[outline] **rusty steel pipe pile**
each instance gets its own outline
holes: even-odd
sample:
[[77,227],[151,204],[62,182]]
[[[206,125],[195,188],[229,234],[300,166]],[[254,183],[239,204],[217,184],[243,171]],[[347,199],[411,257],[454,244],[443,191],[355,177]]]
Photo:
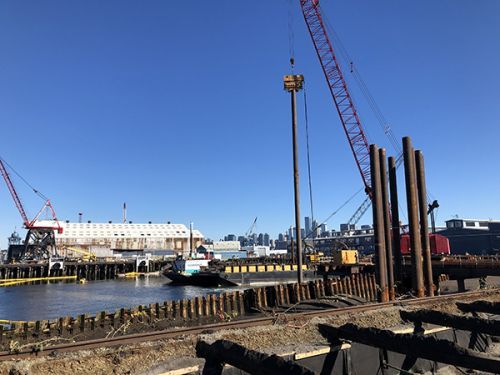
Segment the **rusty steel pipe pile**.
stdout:
[[395,299],[394,273],[393,260],[393,252],[391,236],[391,220],[387,173],[386,154],[386,150],[382,147],[379,151],[380,174],[381,182],[381,187],[384,222],[385,248],[386,256],[386,265],[388,282],[389,298],[391,301]]
[[[399,204],[396,169],[397,163],[394,157],[387,158],[385,149],[379,149],[377,145],[370,145],[370,161],[372,181],[371,191],[372,199],[376,270],[380,291],[379,301],[395,300],[396,285],[401,286],[404,276],[402,261],[399,215],[398,208]],[[434,288],[427,214],[427,196],[423,152],[414,150],[410,137],[403,137],[403,146],[406,195],[408,208],[412,287],[416,296],[420,298],[426,296],[434,296]]]
[[411,254],[412,274],[412,283],[417,297],[424,297],[424,284],[422,260],[422,247],[420,233],[419,223],[418,202],[416,178],[415,157],[414,151],[410,137],[403,137],[403,143],[404,163],[408,213]]
[[424,161],[424,157],[421,150],[416,150],[415,153],[417,180],[419,207],[421,240],[422,244],[424,267],[425,281],[427,296],[434,296],[434,288],[432,267],[430,243],[428,223],[427,212],[428,208]]
[[389,301],[389,292],[387,284],[386,246],[385,241],[384,216],[381,180],[378,146],[374,145],[370,145],[370,158],[372,189],[373,224],[374,228],[375,257],[377,266],[376,268],[378,281],[380,289],[380,295],[379,299],[381,302],[385,302]]
[[394,275],[396,282],[401,280],[403,274],[402,267],[402,258],[401,249],[400,230],[399,207],[399,201],[397,188],[396,159],[392,156],[388,158],[389,168],[390,199],[391,205],[392,233],[392,240],[394,256],[394,261],[395,265],[394,270]]

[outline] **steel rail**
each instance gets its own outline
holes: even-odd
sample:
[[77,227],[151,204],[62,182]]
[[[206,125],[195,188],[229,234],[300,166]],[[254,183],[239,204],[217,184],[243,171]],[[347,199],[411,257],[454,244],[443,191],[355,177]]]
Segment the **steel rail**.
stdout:
[[[17,353],[5,352],[0,352],[0,361],[27,358],[55,353],[58,353],[124,345],[173,338],[185,335],[199,334],[204,332],[246,328],[270,325],[274,324],[280,314],[270,317],[264,317],[240,320],[231,322],[219,323],[215,323],[190,327],[181,327],[152,332],[137,333],[133,334],[115,337],[95,339],[77,342],[61,344],[46,347],[43,351],[36,352],[28,348]],[[472,297],[488,294],[488,290],[481,290],[430,297],[388,302],[319,310],[296,313],[287,313],[286,318],[291,319],[306,317],[334,316],[357,312],[363,312],[375,310],[382,308],[396,306],[408,306],[434,302]],[[32,347],[37,346],[34,342]]]

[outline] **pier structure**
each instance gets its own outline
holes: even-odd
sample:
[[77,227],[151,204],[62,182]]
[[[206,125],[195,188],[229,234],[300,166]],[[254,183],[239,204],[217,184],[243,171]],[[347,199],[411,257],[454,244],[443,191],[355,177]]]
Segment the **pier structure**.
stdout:
[[8,264],[0,265],[0,280],[33,279],[37,279],[51,277],[61,277],[76,276],[77,279],[96,280],[116,279],[120,274],[126,274],[132,272],[156,272],[161,270],[167,263],[167,261],[161,260],[150,259],[139,262],[135,259],[129,259],[125,260],[119,259],[114,260],[107,260],[88,262],[83,262],[67,261],[61,262],[62,267],[50,267],[49,262],[24,263]]

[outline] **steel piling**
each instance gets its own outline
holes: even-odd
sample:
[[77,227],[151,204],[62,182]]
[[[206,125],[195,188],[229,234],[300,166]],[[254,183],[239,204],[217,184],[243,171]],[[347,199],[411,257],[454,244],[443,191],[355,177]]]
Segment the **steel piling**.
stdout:
[[423,154],[420,150],[416,150],[415,153],[417,180],[419,204],[420,224],[420,229],[424,263],[425,281],[427,293],[428,296],[434,296],[434,289],[432,268],[430,244],[427,213],[428,208],[427,199],[425,172],[424,159]]
[[386,156],[386,150],[382,147],[379,151],[380,175],[381,185],[382,205],[384,220],[385,251],[386,255],[386,266],[388,282],[389,300],[395,300],[394,276],[393,259],[393,254],[391,236],[391,227],[390,206],[388,188]]
[[381,182],[379,157],[378,148],[376,145],[370,145],[370,164],[371,170],[372,192],[373,196],[372,198],[373,214],[374,238],[377,276],[380,289],[380,302],[386,302],[389,300],[389,293],[387,285],[386,249],[385,238],[384,223],[383,204]]
[[422,249],[419,225],[418,210],[417,189],[416,182],[415,159],[414,151],[410,137],[403,137],[403,146],[405,173],[405,177],[407,198],[408,215],[409,221],[409,229],[411,252],[412,276],[412,284],[418,298],[424,297],[424,286],[422,262]]
[[392,230],[392,246],[394,257],[394,261],[395,265],[394,270],[394,277],[396,282],[401,281],[402,275],[402,258],[400,240],[399,203],[397,187],[396,160],[394,157],[389,157],[389,173],[390,195],[391,208]]

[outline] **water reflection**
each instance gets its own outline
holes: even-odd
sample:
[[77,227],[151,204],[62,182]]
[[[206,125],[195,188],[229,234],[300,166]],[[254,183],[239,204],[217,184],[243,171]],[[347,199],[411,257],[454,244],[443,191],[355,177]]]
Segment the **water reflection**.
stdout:
[[72,283],[56,283],[16,286],[0,288],[0,319],[11,320],[28,320],[51,319],[63,316],[74,316],[84,313],[94,314],[103,310],[112,311],[122,307],[131,307],[169,300],[187,299],[212,293],[219,293],[227,289],[202,288],[190,286],[175,286],[169,285],[168,281],[162,277],[149,276],[144,278],[128,279],[119,279],[107,281],[95,281],[84,284]]

